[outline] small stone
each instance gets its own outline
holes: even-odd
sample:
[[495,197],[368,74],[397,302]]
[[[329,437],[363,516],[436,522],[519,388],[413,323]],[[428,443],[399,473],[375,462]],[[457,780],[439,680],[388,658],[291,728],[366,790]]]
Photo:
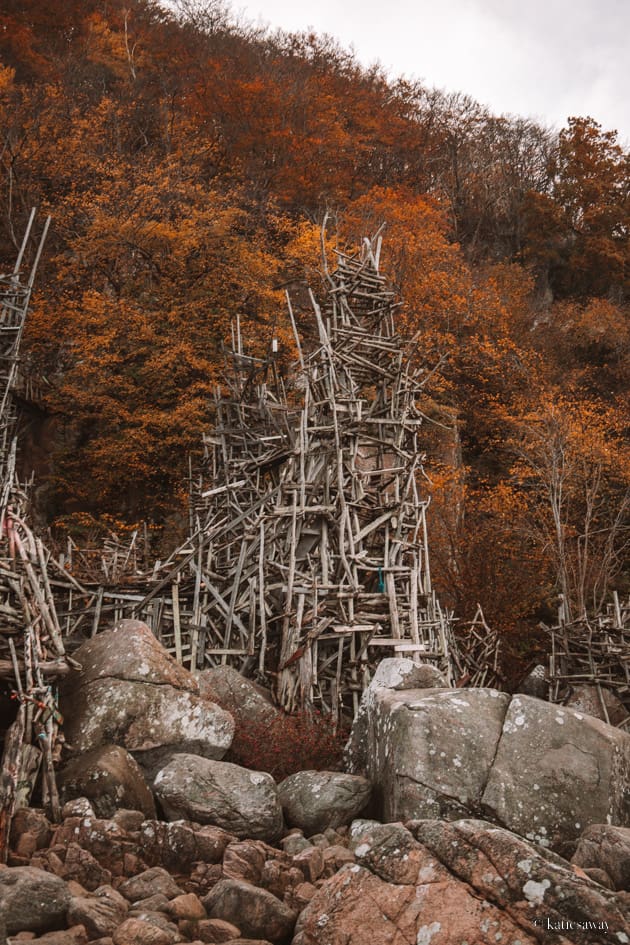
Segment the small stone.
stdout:
[[157,893],[162,893],[169,901],[182,894],[182,891],[168,872],[161,867],[154,867],[123,882],[119,887],[119,892],[130,902],[134,903]]
[[221,919],[203,919],[197,925],[197,936],[200,941],[212,945],[222,945],[226,942],[231,942],[234,938],[238,938],[242,932],[236,925]]
[[84,797],[80,797],[67,801],[63,806],[61,812],[62,820],[78,817],[83,818],[88,817],[95,818],[96,814],[92,805],[88,799]]
[[301,870],[306,881],[310,883],[314,883],[319,879],[323,872],[324,868],[324,851],[322,847],[314,846],[308,850],[304,850],[293,857],[293,864]]
[[150,923],[137,918],[130,918],[120,925],[112,935],[113,945],[174,945],[176,938],[170,933]]
[[206,911],[199,897],[193,893],[188,893],[176,897],[170,901],[167,908],[168,914],[177,919],[184,919],[193,921],[203,919],[207,917]]

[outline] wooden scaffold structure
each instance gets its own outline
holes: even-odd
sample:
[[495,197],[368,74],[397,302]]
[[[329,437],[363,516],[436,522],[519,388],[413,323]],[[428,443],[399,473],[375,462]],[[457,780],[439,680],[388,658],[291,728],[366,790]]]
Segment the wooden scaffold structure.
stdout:
[[[425,419],[420,407],[424,374],[406,356],[393,322],[397,303],[379,270],[380,241],[374,246],[366,241],[359,256],[338,255],[337,269],[327,275],[326,303],[322,310],[311,292],[318,342],[306,356],[288,302],[301,366],[289,399],[276,372],[273,351],[266,360],[247,356],[237,329],[228,372],[229,391],[216,393],[216,427],[205,439],[206,457],[195,505],[196,532],[204,549],[196,569],[203,598],[200,607],[206,661],[256,662],[261,677],[273,676],[277,701],[288,710],[309,704],[336,715],[343,703],[354,711],[375,664],[385,655],[405,655],[433,662],[453,685],[460,675],[477,676],[459,645],[449,616],[442,611],[431,584],[420,432]],[[496,680],[496,637],[488,666],[481,667],[490,683]]]

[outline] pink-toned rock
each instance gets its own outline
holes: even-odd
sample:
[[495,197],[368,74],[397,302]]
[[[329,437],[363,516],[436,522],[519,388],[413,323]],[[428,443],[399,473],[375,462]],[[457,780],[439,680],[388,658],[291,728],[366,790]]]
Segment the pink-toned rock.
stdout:
[[201,901],[197,895],[193,893],[178,895],[168,903],[167,913],[176,919],[182,919],[196,921],[203,919],[207,917],[206,911]]
[[84,926],[80,925],[76,925],[66,930],[51,932],[32,940],[35,945],[87,945],[89,940],[87,932]]
[[161,866],[176,873],[186,873],[190,871],[194,863],[201,861],[208,864],[220,863],[228,844],[236,839],[233,835],[217,826],[193,824],[181,821],[169,823],[158,821],[146,821],[141,825],[139,842],[144,860],[151,866]]
[[87,891],[93,891],[102,886],[110,886],[112,881],[112,874],[102,866],[89,851],[84,849],[76,843],[69,843],[66,851],[62,874],[63,878],[77,882]]
[[240,930],[236,925],[221,919],[204,919],[197,924],[197,936],[199,940],[207,945],[222,945],[240,936]]
[[136,918],[129,918],[117,928],[112,937],[114,945],[174,945],[176,938],[170,933],[146,921]]
[[73,924],[82,924],[86,929],[90,940],[111,935],[126,918],[128,910],[128,903],[117,891],[108,886],[98,888],[90,897],[76,897],[71,900],[67,913],[68,923]]
[[630,828],[617,827],[605,824],[596,824],[587,828],[581,836],[571,862],[584,869],[591,868],[602,870],[610,877],[616,889],[630,891]]
[[170,874],[163,867],[154,867],[136,876],[130,878],[121,884],[118,891],[128,902],[134,903],[147,898],[156,894],[161,894],[170,900],[182,895],[182,891]]
[[257,885],[260,881],[267,857],[266,846],[262,841],[246,840],[239,842],[235,842],[228,845],[223,856],[223,873],[226,878],[244,880]]
[[315,846],[308,849],[304,850],[293,857],[293,864],[301,870],[307,882],[314,883],[320,878],[324,870],[324,850],[320,847]]
[[19,808],[15,813],[11,821],[10,840],[10,845],[18,855],[29,856],[34,852],[48,846],[52,836],[53,828],[43,812],[32,808]]
[[108,870],[115,876],[123,874],[123,861],[125,852],[130,852],[133,846],[125,833],[114,821],[88,817],[84,818],[74,817],[65,820],[56,830],[53,838],[54,844],[66,849],[71,843],[75,843],[94,857],[103,868]]

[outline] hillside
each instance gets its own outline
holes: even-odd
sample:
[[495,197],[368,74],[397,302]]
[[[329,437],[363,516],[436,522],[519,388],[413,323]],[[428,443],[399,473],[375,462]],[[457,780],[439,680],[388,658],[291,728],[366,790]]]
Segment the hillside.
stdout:
[[185,512],[189,455],[212,422],[212,395],[224,374],[223,344],[237,315],[250,346],[265,351],[273,335],[279,340],[279,371],[289,378],[295,352],[284,295],[288,288],[302,333],[313,332],[306,286],[320,289],[322,223],[329,256],[384,227],[383,264],[401,297],[398,331],[413,343],[411,358],[432,374],[421,409],[434,422],[425,428],[434,580],[444,601],[469,618],[480,600],[489,621],[525,651],[535,623],[556,613],[559,592],[573,616],[600,606],[611,587],[628,590],[630,300],[629,257],[630,196],[628,155],[593,117],[572,117],[558,136],[523,119],[494,116],[464,95],[449,96],[365,69],[327,37],[273,34],[238,25],[221,5],[180,4],[189,13],[179,18],[148,1],[7,0],[0,15],[0,271],[8,271],[32,205],[52,214],[53,224],[26,339],[25,369],[39,381],[38,404],[24,405],[46,494],[40,512],[51,524],[79,536],[148,519],[157,538],[167,544]]

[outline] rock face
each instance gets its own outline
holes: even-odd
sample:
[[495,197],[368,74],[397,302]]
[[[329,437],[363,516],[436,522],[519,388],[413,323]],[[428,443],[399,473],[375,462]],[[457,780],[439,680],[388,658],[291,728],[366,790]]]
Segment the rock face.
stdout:
[[83,754],[74,759],[59,773],[58,782],[62,801],[84,797],[89,799],[97,816],[101,818],[111,818],[117,809],[124,808],[141,811],[147,818],[155,818],[156,814],[154,801],[141,769],[132,756],[122,747],[115,745],[104,745]]
[[177,752],[193,752],[205,757],[220,759],[230,747],[234,729],[233,719],[228,713],[199,696],[199,687],[192,675],[172,659],[145,624],[134,620],[122,620],[112,630],[99,634],[82,645],[74,654],[83,670],[71,674],[64,683],[60,703],[65,722],[66,739],[77,751],[85,752],[107,743],[117,744],[129,751],[151,778]]
[[[627,927],[624,900],[573,874],[568,864],[546,858],[532,846],[506,830],[478,821],[466,820],[449,823],[428,820],[408,825],[409,830],[399,824],[369,826],[355,837],[354,850],[359,863],[342,869],[322,885],[298,918],[293,945],[360,945],[371,942],[405,942],[423,945],[496,945],[497,941],[529,945],[546,940],[533,920],[557,922],[570,918],[576,927],[565,937],[554,937],[554,941],[587,945],[615,940],[623,942]],[[581,922],[590,922],[587,932],[576,925]]]
[[540,843],[560,849],[564,843],[572,842],[593,822],[630,825],[630,735],[583,714],[523,695],[511,697],[493,690],[396,690],[377,688],[370,694],[363,720],[353,730],[346,756],[351,771],[366,771],[381,801],[383,819],[389,821],[441,817],[484,816]]
[[278,797],[289,826],[300,828],[308,836],[321,832],[330,827],[334,828],[351,823],[363,810],[369,802],[371,794],[371,783],[363,777],[331,771],[301,771],[287,778],[278,785]]
[[182,819],[219,826],[237,836],[272,841],[280,836],[283,826],[282,810],[278,798],[276,785],[270,774],[245,769],[233,764],[208,760],[194,755],[180,754],[155,776],[154,791],[167,818],[172,821]]
[[66,883],[58,877],[38,868],[27,866],[0,870],[0,914],[6,926],[6,930],[9,935],[20,932],[45,932],[64,927],[66,914],[70,901],[70,895]]
[[579,837],[586,827],[593,823],[630,824],[630,736],[622,731],[586,715],[529,697],[519,695],[512,698],[504,723],[502,735],[483,796],[483,808],[493,818],[521,835],[553,847]]

